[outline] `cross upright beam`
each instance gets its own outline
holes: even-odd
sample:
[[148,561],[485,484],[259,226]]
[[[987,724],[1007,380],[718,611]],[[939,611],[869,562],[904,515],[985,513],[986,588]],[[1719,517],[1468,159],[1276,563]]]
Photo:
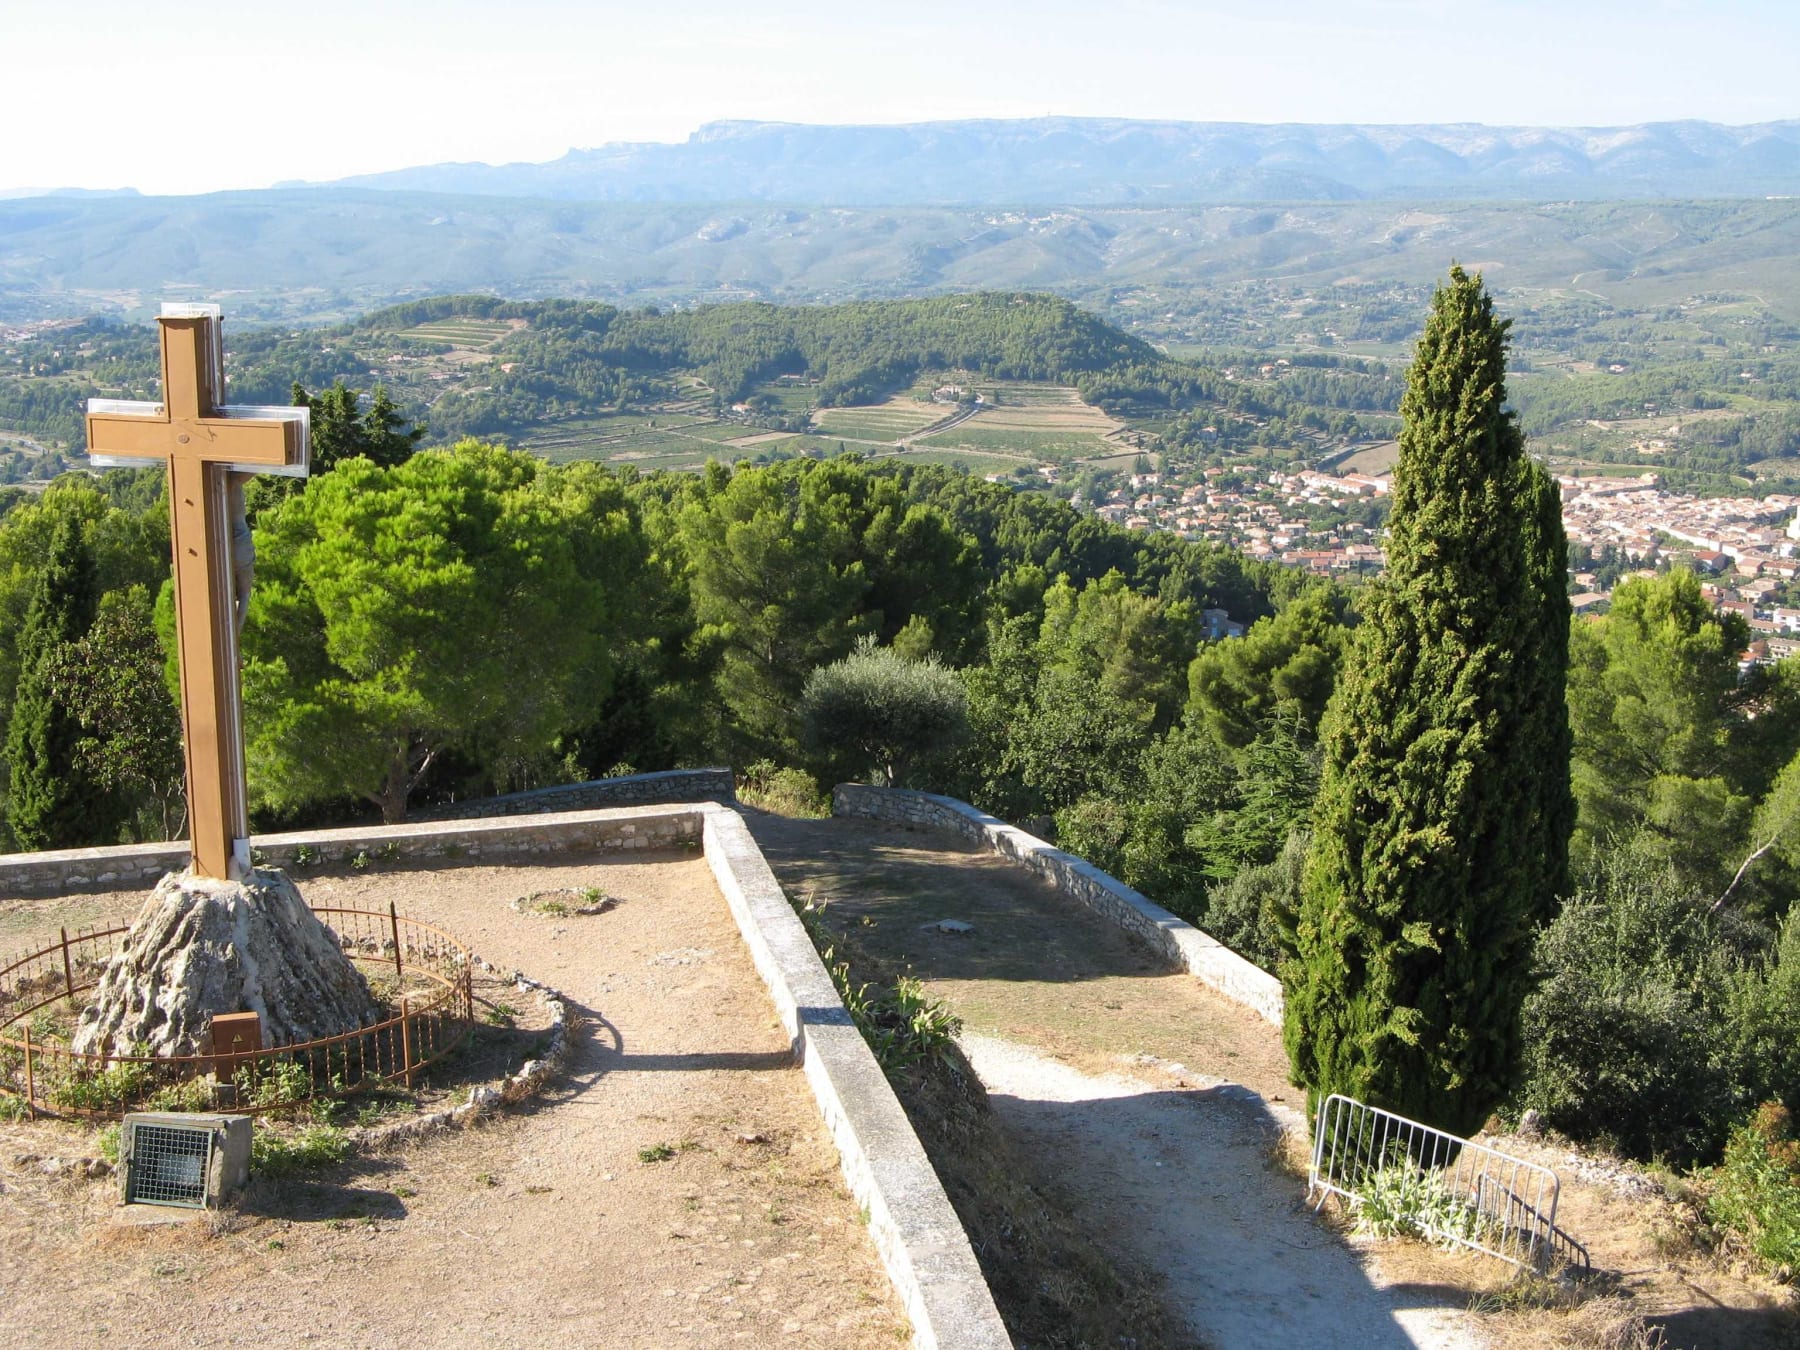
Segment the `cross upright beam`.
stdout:
[[168,472],[188,802],[193,874],[227,880],[248,867],[248,836],[238,655],[227,486],[232,473],[275,473],[303,477],[307,471],[309,415],[306,408],[221,406],[224,381],[219,311],[213,306],[166,306],[159,318],[163,401],[158,405],[91,399],[86,419],[91,462],[102,467],[162,461]]

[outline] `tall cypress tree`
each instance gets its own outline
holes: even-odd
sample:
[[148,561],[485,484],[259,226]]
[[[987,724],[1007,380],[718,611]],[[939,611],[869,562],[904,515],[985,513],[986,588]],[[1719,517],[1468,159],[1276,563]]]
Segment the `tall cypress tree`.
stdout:
[[18,646],[20,667],[6,749],[9,770],[8,821],[19,846],[28,850],[84,846],[100,842],[114,814],[106,800],[75,767],[75,747],[80,735],[78,712],[67,705],[53,681],[53,657],[62,647],[83,637],[94,622],[98,592],[95,563],[75,521],[64,517],[53,530],[48,559],[34,586]]
[[1529,983],[1529,937],[1564,885],[1569,828],[1568,730],[1563,698],[1569,614],[1562,581],[1565,546],[1555,483],[1528,461],[1515,417],[1504,409],[1506,329],[1480,281],[1453,267],[1448,286],[1438,289],[1408,377],[1385,575],[1372,594],[1322,731],[1325,764],[1314,816],[1315,840],[1285,965],[1286,1042],[1295,1077],[1314,1102],[1337,1091],[1462,1134],[1474,1131],[1513,1085],[1520,1057],[1519,1010]]

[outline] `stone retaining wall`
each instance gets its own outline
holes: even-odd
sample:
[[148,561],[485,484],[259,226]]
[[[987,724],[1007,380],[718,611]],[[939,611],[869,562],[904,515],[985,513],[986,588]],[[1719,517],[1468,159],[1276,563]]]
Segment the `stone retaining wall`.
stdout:
[[1278,980],[1216,940],[1084,860],[958,800],[934,794],[843,783],[833,790],[833,815],[882,820],[954,832],[1032,870],[1054,888],[1080,901],[1223,995],[1251,1009],[1278,1027],[1283,1019],[1283,994]]
[[736,801],[734,774],[728,766],[637,774],[555,786],[500,796],[476,799],[429,808],[413,813],[418,820],[468,819],[598,809],[618,806],[696,802],[706,800],[730,804]]

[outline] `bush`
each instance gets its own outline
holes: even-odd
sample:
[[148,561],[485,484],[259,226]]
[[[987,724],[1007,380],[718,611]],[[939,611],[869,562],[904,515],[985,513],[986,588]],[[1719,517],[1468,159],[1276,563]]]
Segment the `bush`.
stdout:
[[1711,1188],[1706,1204],[1708,1218],[1768,1265],[1775,1277],[1792,1281],[1800,1271],[1800,1144],[1795,1141],[1791,1114],[1779,1103],[1768,1103],[1749,1122],[1733,1133],[1722,1163],[1710,1176]]
[[1427,1172],[1403,1159],[1385,1164],[1369,1178],[1352,1205],[1358,1231],[1378,1237],[1407,1237],[1453,1244],[1457,1241],[1476,1242],[1484,1238],[1495,1223],[1463,1198],[1451,1192],[1438,1174]]
[[1279,856],[1271,863],[1247,866],[1211,891],[1202,923],[1207,932],[1265,970],[1275,974],[1281,955],[1279,915],[1297,911],[1310,834],[1302,830],[1290,835]]
[[[1539,936],[1535,951],[1540,983],[1522,1009],[1526,1043],[1523,1082],[1514,1102],[1540,1111],[1548,1124],[1578,1139],[1604,1142],[1633,1157],[1686,1164],[1716,1158],[1733,1122],[1742,1119],[1759,1099],[1784,1092],[1776,1080],[1791,1075],[1795,1054],[1776,1045],[1799,1014],[1772,998],[1787,970],[1766,978],[1756,933],[1726,915],[1711,917],[1706,899],[1685,888],[1670,865],[1627,842],[1599,859],[1582,880],[1575,897]],[[1790,941],[1800,951],[1800,928]]]
[[802,769],[778,766],[766,759],[755,762],[747,768],[737,784],[738,797],[746,804],[781,815],[805,817],[817,817],[829,814],[829,807],[822,795],[816,780]]
[[912,660],[867,638],[845,659],[814,669],[807,679],[800,706],[803,739],[824,765],[846,765],[846,771],[858,776],[877,775],[889,787],[906,780],[910,769],[923,759],[950,751],[969,736],[967,694],[955,674],[931,658]]

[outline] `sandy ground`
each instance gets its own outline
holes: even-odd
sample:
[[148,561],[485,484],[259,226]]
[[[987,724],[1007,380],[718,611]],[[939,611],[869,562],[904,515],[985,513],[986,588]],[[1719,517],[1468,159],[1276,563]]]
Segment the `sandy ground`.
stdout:
[[[567,1071],[534,1109],[297,1182],[257,1181],[226,1224],[124,1229],[113,1222],[112,1184],[48,1180],[27,1156],[92,1152],[91,1136],[52,1125],[0,1128],[0,1284],[8,1345],[209,1346],[327,1344],[362,1347],[891,1346],[906,1339],[906,1323],[839,1172],[835,1151],[705,864],[686,853],[630,863],[610,858],[518,869],[485,867],[305,878],[301,889],[316,904],[395,901],[401,911],[446,925],[486,958],[562,989],[582,1021]],[[11,903],[0,909],[0,936],[11,949],[37,934],[136,910],[138,894]],[[622,901],[603,915],[555,919],[513,911],[508,902],[528,892],[598,885]],[[674,1156],[647,1163],[638,1154],[661,1144]]]

